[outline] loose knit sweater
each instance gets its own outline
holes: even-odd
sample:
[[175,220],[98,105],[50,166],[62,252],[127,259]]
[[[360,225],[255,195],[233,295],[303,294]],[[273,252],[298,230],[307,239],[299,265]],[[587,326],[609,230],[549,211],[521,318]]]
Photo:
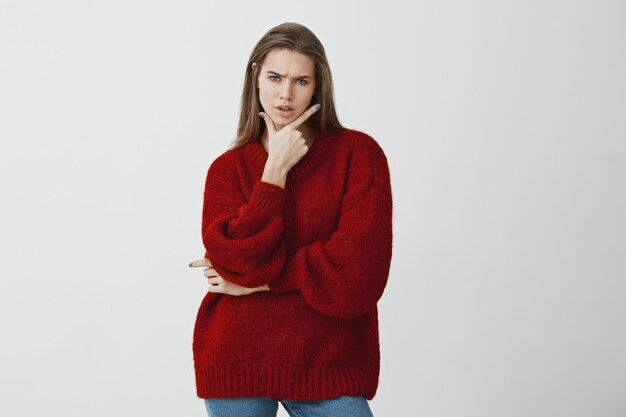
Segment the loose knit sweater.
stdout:
[[227,281],[250,288],[267,284],[271,290],[240,296],[208,292],[200,304],[194,331],[193,349],[197,394],[201,398],[217,398],[262,396],[280,399],[309,400],[332,398],[343,395],[362,395],[368,400],[373,398],[378,387],[380,358],[377,304],[387,283],[392,253],[392,199],[390,177],[386,156],[377,142],[365,133],[350,129],[318,136],[308,151],[289,171],[284,188],[261,180],[268,155],[259,139],[228,150],[213,161],[206,176],[202,222],[202,237],[206,254],[216,272]]

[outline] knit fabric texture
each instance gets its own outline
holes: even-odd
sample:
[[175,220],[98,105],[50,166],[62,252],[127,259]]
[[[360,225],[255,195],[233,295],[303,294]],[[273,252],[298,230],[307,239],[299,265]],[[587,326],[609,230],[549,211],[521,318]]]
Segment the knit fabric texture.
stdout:
[[206,176],[202,222],[202,237],[206,254],[216,272],[229,282],[251,288],[268,284],[271,290],[240,296],[208,292],[200,304],[194,330],[193,349],[197,394],[201,398],[218,398],[264,396],[280,399],[309,400],[332,398],[343,395],[362,395],[369,400],[374,397],[379,383],[380,357],[377,302],[382,295],[388,279],[392,252],[392,197],[389,169],[384,151],[371,136],[352,128],[317,136],[306,154],[289,171],[284,188],[261,180],[268,155],[259,139],[228,150],[213,161]]

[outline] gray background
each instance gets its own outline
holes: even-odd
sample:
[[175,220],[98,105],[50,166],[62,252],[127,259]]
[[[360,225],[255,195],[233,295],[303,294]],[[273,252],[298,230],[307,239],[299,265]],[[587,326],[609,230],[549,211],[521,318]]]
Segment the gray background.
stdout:
[[626,265],[626,112],[624,1],[356,1],[274,2],[1,0],[0,5],[0,256],[0,414],[10,416],[204,416],[203,403],[195,397],[191,343],[195,314],[207,287],[200,269],[188,270],[187,263],[204,255],[199,227],[206,169],[234,137],[246,61],[255,43],[270,28],[287,20],[303,23],[316,33],[325,46],[333,71],[339,117],[346,126],[367,132],[379,142],[389,158],[394,196],[394,252],[388,288],[380,302],[382,369],[379,390],[371,405],[376,416],[538,416],[626,416]]

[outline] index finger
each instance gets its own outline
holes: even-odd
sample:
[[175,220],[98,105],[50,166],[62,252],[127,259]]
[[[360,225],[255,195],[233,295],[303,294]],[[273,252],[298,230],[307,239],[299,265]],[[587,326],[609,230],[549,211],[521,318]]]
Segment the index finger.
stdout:
[[295,128],[299,127],[302,123],[303,123],[313,114],[318,111],[320,107],[322,106],[318,103],[308,109],[304,112],[297,118],[293,121],[286,125]]
[[190,262],[188,266],[191,268],[192,267],[208,267],[212,266],[210,260],[206,258],[202,258],[204,259],[201,259]]

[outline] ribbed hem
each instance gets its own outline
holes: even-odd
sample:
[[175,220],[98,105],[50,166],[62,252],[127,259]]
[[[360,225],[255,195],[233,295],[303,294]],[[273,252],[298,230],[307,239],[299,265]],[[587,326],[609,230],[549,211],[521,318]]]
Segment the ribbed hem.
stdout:
[[231,365],[229,366],[218,366],[196,367],[196,380],[197,396],[201,398],[224,398],[261,396],[282,399],[305,400],[312,400],[332,398],[343,395],[357,396],[362,395],[369,400],[373,398],[377,390],[379,374],[379,367],[359,368],[306,368],[298,367],[290,368]]

